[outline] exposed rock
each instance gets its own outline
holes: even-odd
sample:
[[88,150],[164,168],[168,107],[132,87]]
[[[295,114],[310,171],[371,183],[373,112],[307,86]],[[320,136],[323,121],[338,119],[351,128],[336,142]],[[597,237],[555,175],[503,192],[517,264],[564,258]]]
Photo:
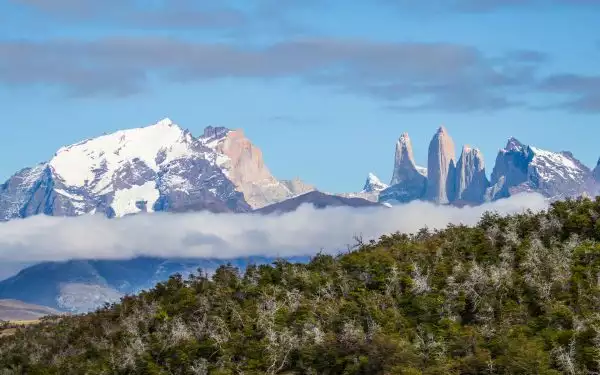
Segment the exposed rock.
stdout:
[[83,141],[60,149],[49,162],[18,172],[0,187],[0,220],[7,220],[41,214],[57,216],[73,216],[92,213],[104,214],[109,217],[120,217],[141,212],[208,210],[215,212],[246,212],[252,209],[248,202],[257,207],[283,200],[312,188],[296,180],[286,185],[276,180],[264,165],[261,152],[239,131],[232,131],[223,127],[207,127],[202,137],[197,139],[167,118],[155,124],[141,128],[124,130]]
[[592,171],[578,160],[569,152],[551,152],[531,146],[525,146],[514,138],[510,138],[505,149],[500,150],[496,160],[496,164],[492,173],[491,185],[486,194],[488,201],[507,197],[522,192],[537,192],[551,199],[559,199],[578,196],[587,191],[593,191],[594,187],[593,175]]
[[315,186],[306,183],[297,177],[291,180],[279,180],[290,192],[292,196],[296,196],[304,194],[313,191],[317,190]]
[[396,144],[394,168],[392,178],[390,185],[395,185],[407,181],[411,181],[416,179],[423,180],[423,168],[417,168],[414,158],[412,143],[408,133],[403,133],[398,140]]
[[599,159],[596,166],[593,171],[593,175],[596,182],[600,183],[600,159]]
[[472,148],[467,145],[463,147],[462,153],[457,165],[456,180],[456,196],[453,203],[460,202],[467,204],[478,204],[484,201],[486,190],[489,186],[489,182],[486,175],[483,155],[479,149]]
[[425,198],[436,203],[446,204],[455,199],[455,177],[456,167],[454,143],[444,126],[440,127],[430,143],[428,157],[428,176],[426,193]]
[[426,188],[427,178],[425,169],[416,165],[414,158],[412,144],[408,133],[403,133],[396,144],[394,169],[390,186],[379,193],[379,202],[392,202],[403,203],[423,197]]
[[[274,177],[264,163],[262,151],[251,143],[245,136],[242,130],[226,131],[221,128],[215,128],[204,132],[209,134],[209,138],[201,138],[202,143],[208,147],[215,150],[218,154],[216,162],[224,171],[227,176],[234,184],[238,191],[242,192],[246,201],[254,209],[284,200],[295,195],[289,188]],[[304,188],[295,184],[294,188]]]
[[510,137],[505,148],[500,150],[497,156],[494,168],[491,175],[491,186],[487,192],[487,200],[494,200],[509,197],[511,194],[511,188],[519,186],[526,183],[528,179],[528,166],[534,156],[528,152],[528,148],[516,139]]

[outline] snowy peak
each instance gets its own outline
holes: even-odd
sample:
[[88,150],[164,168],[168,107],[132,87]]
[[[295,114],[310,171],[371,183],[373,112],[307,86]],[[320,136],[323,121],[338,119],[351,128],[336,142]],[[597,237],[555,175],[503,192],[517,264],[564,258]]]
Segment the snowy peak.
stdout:
[[289,198],[297,192],[309,189],[308,185],[296,181],[288,186],[273,177],[264,163],[262,152],[247,139],[242,130],[230,130],[224,127],[207,127],[200,138],[196,138],[166,117],[150,126],[118,131],[60,148],[49,162],[32,169],[23,170],[0,186],[0,220],[43,214],[59,216],[72,216],[96,212],[113,218],[141,212],[165,211],[178,212],[207,209],[216,212],[244,212]]
[[573,157],[571,153],[565,152],[556,153],[529,146],[529,149],[533,155],[531,165],[535,170],[540,178],[544,181],[550,181],[556,178],[559,178],[563,180],[580,181],[590,173],[590,170],[579,161]]
[[512,137],[505,149],[501,150],[498,155],[492,176],[492,185],[487,193],[488,199],[497,199],[509,196],[524,191],[536,191],[550,198],[560,198],[578,196],[591,187],[593,177],[592,172],[569,152],[552,152],[532,146],[526,146]]
[[362,192],[367,193],[381,192],[387,188],[388,188],[388,185],[382,182],[377,176],[372,173],[369,173],[364,186]]
[[192,153],[193,139],[190,134],[186,132],[167,118],[153,125],[141,128],[118,131],[114,133],[87,140],[73,145],[61,148],[49,163],[55,175],[67,186],[71,187],[88,188],[97,193],[104,192],[111,189],[110,185],[115,174],[128,163],[139,162],[154,171],[158,171],[160,165],[188,156]]

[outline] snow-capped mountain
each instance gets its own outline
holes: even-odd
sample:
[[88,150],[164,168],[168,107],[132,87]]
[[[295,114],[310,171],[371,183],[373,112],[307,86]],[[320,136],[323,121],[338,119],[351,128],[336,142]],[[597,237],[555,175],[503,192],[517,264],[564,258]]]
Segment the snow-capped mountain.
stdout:
[[369,173],[367,177],[362,190],[358,192],[354,193],[348,193],[336,194],[339,196],[346,198],[361,198],[373,202],[378,202],[380,193],[390,186],[384,183],[373,173]]
[[386,184],[381,181],[375,174],[371,173],[369,173],[364,186],[362,192],[367,193],[374,193],[372,192],[378,193],[390,186]]
[[[178,212],[194,210],[209,210],[215,212],[247,212],[297,195],[286,184],[275,179],[264,164],[261,151],[246,138],[241,131],[208,127],[199,139],[167,118],[153,125],[121,131],[90,139],[59,149],[50,161],[18,172],[0,187],[0,220],[43,214],[59,216],[71,216],[92,213],[103,213],[110,217],[120,217],[141,212],[165,211]],[[295,184],[300,190],[308,185]]]
[[[298,179],[280,181],[273,176],[264,162],[261,150],[251,143],[241,130],[232,130],[222,127],[207,127],[201,136],[197,138],[168,119],[149,126],[119,131],[60,148],[48,162],[21,170],[0,186],[0,221],[37,215],[72,216],[98,213],[114,218],[142,212],[166,211],[173,212],[208,210],[214,212],[248,212],[317,190]],[[483,155],[477,148],[465,147],[457,161],[452,138],[444,127],[440,127],[430,142],[428,168],[419,167],[415,162],[410,137],[404,132],[396,143],[393,175],[389,186],[370,173],[362,190],[355,193],[336,194],[343,197],[362,198],[374,202],[402,203],[420,199],[459,205],[471,205],[502,198],[524,191],[538,192],[553,200],[583,194],[596,195],[600,189],[600,165],[592,171],[568,152],[552,152],[521,144],[517,139],[510,138],[505,148],[500,150],[489,182],[486,175]]]
[[417,167],[414,159],[412,144],[407,133],[402,134],[396,144],[394,168],[390,186],[379,193],[379,203],[404,203],[416,200],[429,200],[437,203],[459,205],[476,205],[484,202],[508,197],[521,192],[537,192],[552,200],[575,197],[585,194],[593,196],[600,194],[600,160],[593,171],[573,156],[571,152],[553,152],[530,146],[524,145],[515,138],[510,138],[505,148],[499,151],[489,182],[487,177],[483,155],[479,149],[468,146],[463,147],[460,158],[456,160],[454,143],[445,127],[440,127],[430,143],[428,157],[428,169]]
[[492,176],[491,186],[486,193],[488,200],[503,198],[524,191],[533,191],[538,192],[552,199],[558,199],[568,197],[578,196],[595,190],[593,172],[569,152],[551,152],[534,147],[524,145],[515,138],[509,138],[506,148],[499,150]]

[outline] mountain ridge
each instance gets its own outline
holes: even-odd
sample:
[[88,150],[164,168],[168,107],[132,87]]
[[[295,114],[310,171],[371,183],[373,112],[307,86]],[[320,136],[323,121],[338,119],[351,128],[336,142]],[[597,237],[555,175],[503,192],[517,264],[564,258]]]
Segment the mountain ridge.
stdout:
[[[85,214],[101,214],[116,218],[138,213],[159,211],[178,212],[199,211],[247,213],[319,190],[297,178],[290,180],[279,180],[272,175],[263,158],[262,151],[249,140],[241,129],[232,130],[221,126],[207,126],[199,137],[166,118],[148,126],[121,130],[59,148],[49,161],[18,171],[0,186],[0,221],[42,214],[56,216],[75,216]],[[483,154],[476,147],[464,147],[458,159],[453,141],[446,127],[440,126],[429,145],[428,169],[418,166],[414,159],[412,142],[408,133],[402,133],[396,143],[392,179],[387,185],[371,173],[359,192],[323,194],[390,204],[406,203],[415,200],[427,200],[438,204],[475,205],[508,197],[523,191],[539,192],[548,198],[557,199],[585,194],[596,195],[600,189],[600,163],[592,170],[579,161],[569,151],[553,152],[523,144],[514,137],[509,138],[505,147],[500,149],[488,181]],[[314,198],[313,206],[324,197],[310,196]]]
[[261,151],[246,138],[243,131],[209,126],[200,137],[196,138],[187,130],[166,118],[155,124],[106,134],[61,147],[49,161],[19,171],[0,186],[0,221],[40,214],[66,216],[101,213],[111,217],[120,217],[141,212],[167,211],[178,212],[205,210],[216,212],[248,212],[315,189],[299,180],[281,182],[272,175],[263,161]]

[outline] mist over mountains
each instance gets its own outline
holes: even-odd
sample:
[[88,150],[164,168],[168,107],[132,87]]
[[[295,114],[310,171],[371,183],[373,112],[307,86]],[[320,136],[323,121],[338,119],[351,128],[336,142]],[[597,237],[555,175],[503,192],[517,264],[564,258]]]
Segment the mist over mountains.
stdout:
[[505,214],[543,210],[551,200],[598,193],[600,168],[590,169],[575,158],[571,152],[552,152],[525,145],[513,138],[499,151],[489,180],[483,155],[476,147],[463,146],[459,156],[447,128],[440,127],[429,144],[427,168],[415,163],[410,135],[403,133],[396,143],[391,182],[386,183],[370,172],[361,190],[343,193],[326,193],[300,179],[278,180],[269,170],[259,149],[241,131],[209,126],[198,138],[166,118],[148,127],[123,130],[60,148],[49,161],[17,172],[0,187],[0,262],[6,273],[14,273],[18,264],[34,264],[0,283],[0,298],[20,300],[75,312],[87,311],[148,287],[174,273],[191,273],[198,267],[212,269],[229,261],[237,264],[268,263],[280,257],[306,259],[319,251],[334,254],[348,249],[354,237],[370,240],[392,232],[414,232],[423,227],[442,228],[449,224],[475,224],[483,213],[490,210]]

